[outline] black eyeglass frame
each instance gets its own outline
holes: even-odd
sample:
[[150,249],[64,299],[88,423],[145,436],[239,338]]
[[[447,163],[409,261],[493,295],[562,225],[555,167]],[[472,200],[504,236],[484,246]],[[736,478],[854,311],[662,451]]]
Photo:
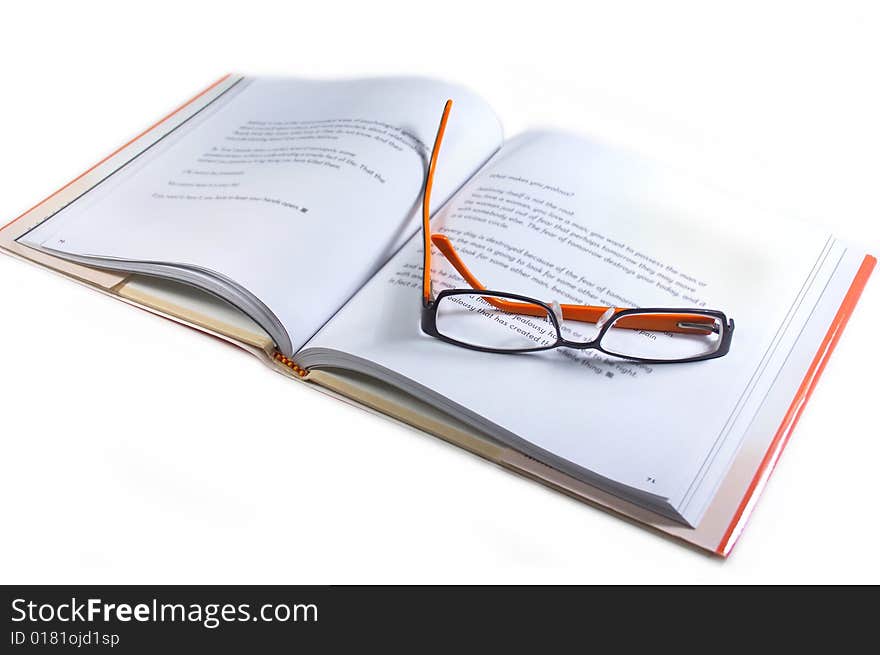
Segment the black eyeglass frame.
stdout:
[[[728,354],[734,330],[734,320],[727,318],[723,312],[715,310],[678,308],[650,308],[614,309],[613,315],[602,325],[596,338],[585,342],[570,341],[563,337],[556,313],[547,303],[530,297],[512,293],[488,290],[483,288],[468,288],[446,289],[435,296],[431,279],[431,247],[429,206],[434,173],[452,102],[447,99],[431,153],[422,194],[422,232],[423,252],[421,328],[423,332],[442,341],[472,350],[491,353],[508,354],[525,353],[549,350],[560,347],[582,350],[597,350],[609,356],[646,364],[688,363],[718,358]],[[454,339],[443,334],[437,329],[437,307],[445,297],[464,294],[486,296],[522,302],[544,308],[557,333],[557,341],[550,345],[519,349],[498,349],[480,346]],[[605,334],[621,317],[644,314],[675,314],[679,313],[710,317],[720,322],[722,329],[721,339],[716,350],[710,353],[686,358],[670,359],[643,358],[614,352],[602,348],[601,341]]]
[[[564,338],[556,314],[550,305],[537,299],[513,293],[490,290],[480,290],[465,288],[454,288],[441,291],[434,299],[422,302],[421,321],[421,328],[423,332],[442,341],[472,350],[489,353],[508,354],[526,353],[543,351],[564,347],[580,350],[596,350],[612,357],[648,364],[688,363],[718,358],[729,353],[734,329],[734,319],[728,319],[723,312],[715,310],[680,308],[642,308],[618,310],[602,327],[594,339],[585,342],[573,341]],[[439,304],[444,298],[456,295],[470,295],[494,297],[536,305],[546,310],[548,317],[555,329],[557,338],[553,344],[520,349],[500,349],[481,346],[457,340],[441,333],[437,327],[437,311]],[[625,316],[643,314],[668,314],[670,313],[694,314],[717,319],[723,327],[720,341],[717,349],[711,353],[678,359],[660,359],[644,358],[621,354],[607,350],[601,346],[602,339],[617,319]],[[517,314],[500,310],[505,313]]]

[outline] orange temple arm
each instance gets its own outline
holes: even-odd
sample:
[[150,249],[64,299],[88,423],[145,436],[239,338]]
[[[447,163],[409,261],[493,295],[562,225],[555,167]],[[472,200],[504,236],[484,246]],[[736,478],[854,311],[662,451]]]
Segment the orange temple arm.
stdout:
[[[677,313],[667,313],[660,315],[640,316],[636,315],[620,318],[615,327],[656,331],[708,334],[714,330],[704,330],[679,326],[680,322],[706,324],[708,328],[714,327],[715,318],[699,314]],[[433,243],[471,287],[476,290],[486,290],[486,286],[481,283],[468,268],[455,250],[450,239],[443,234],[435,234],[430,238]],[[584,305],[560,304],[563,319],[592,323],[596,323],[608,311],[609,307]],[[484,297],[486,301],[497,308],[507,312],[535,316],[545,316],[547,312],[545,308],[538,305],[492,297]],[[615,314],[623,309],[616,308]]]
[[431,280],[430,276],[431,266],[431,242],[430,219],[430,201],[436,164],[452,104],[452,99],[446,101],[438,130],[436,135],[428,170],[423,197],[423,204],[422,208],[424,261],[423,278],[423,300],[428,303],[432,298]]
[[[437,161],[453,100],[446,101],[433,147],[424,188],[422,212],[424,246],[423,298],[426,303],[432,301],[431,270],[431,244],[435,245],[471,287],[476,290],[486,290],[485,286],[473,275],[456,252],[450,240],[444,235],[431,235],[430,222],[430,198]],[[627,316],[614,323],[616,327],[633,329],[698,334],[708,334],[714,331],[715,319],[706,315],[682,313],[665,313],[648,316]],[[597,323],[609,308],[600,306],[561,304],[562,319],[593,323]],[[546,309],[538,305],[501,299],[496,297],[485,297],[486,302],[505,312],[536,316],[546,316]],[[694,327],[683,327],[679,323],[704,324],[708,327],[704,330]],[[624,310],[615,307],[615,313]]]

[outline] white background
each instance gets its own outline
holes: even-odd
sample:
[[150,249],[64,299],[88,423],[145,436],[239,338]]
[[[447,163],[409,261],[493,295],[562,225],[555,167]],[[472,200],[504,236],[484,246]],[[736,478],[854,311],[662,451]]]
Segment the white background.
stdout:
[[[880,286],[875,273],[740,543],[729,561],[707,557],[506,472],[443,443],[331,399],[273,374],[243,352],[124,305],[25,263],[0,256],[0,582],[229,583],[446,582],[879,582],[877,509],[880,431],[876,423]],[[407,73],[438,76],[470,85],[495,106],[510,136],[529,126],[562,125],[680,164],[788,214],[832,226],[836,233],[880,255],[880,100],[878,80],[880,17],[871,4],[827,3],[821,12],[801,2],[784,5],[633,3],[361,3],[229,2],[202,3],[13,3],[4,9],[0,56],[4,66],[0,127],[0,223],[13,218],[225,72],[322,77]]]

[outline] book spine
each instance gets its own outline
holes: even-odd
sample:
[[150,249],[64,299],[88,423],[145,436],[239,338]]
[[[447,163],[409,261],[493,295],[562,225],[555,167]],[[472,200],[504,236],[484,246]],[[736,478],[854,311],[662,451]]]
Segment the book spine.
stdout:
[[280,363],[293,371],[301,378],[307,377],[309,371],[300,367],[294,361],[277,352],[274,355],[274,359]]

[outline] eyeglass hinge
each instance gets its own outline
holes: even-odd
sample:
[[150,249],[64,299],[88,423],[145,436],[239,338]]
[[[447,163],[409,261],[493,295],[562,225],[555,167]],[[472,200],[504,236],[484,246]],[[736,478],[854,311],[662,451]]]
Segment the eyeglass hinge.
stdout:
[[714,333],[719,333],[720,329],[716,321],[711,325],[704,323],[702,323],[681,321],[677,323],[678,328],[700,330],[704,331],[708,330]]

